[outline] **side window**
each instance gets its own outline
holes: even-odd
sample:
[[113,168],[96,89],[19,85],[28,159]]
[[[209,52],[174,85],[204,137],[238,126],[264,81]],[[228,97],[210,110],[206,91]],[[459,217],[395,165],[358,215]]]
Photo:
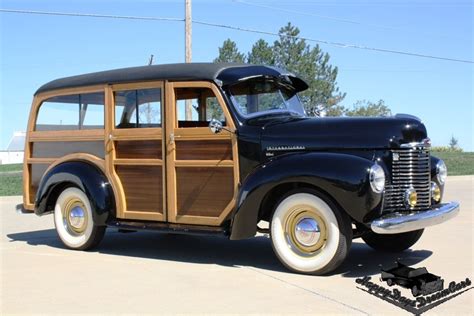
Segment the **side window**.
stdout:
[[119,91],[115,92],[115,124],[116,128],[136,128],[161,127],[161,88],[155,88],[153,89],[146,89]]
[[176,107],[176,111],[178,119],[178,128],[195,127],[207,127],[209,123],[213,118],[221,121],[225,124],[225,117],[221,107],[217,100],[217,99],[212,90],[208,88],[175,88]]
[[80,94],[80,102],[81,106],[79,122],[80,126],[80,129],[100,129],[104,128],[104,93],[93,93],[89,94]]
[[75,130],[90,129],[104,129],[104,93],[89,93],[87,94],[79,94],[59,96],[53,97],[46,100],[41,104],[37,117],[35,128],[36,131]]

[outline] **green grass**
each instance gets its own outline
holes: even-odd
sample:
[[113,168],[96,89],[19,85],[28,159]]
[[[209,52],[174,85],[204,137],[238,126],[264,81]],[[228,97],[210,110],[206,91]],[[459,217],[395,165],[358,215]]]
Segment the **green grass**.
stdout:
[[21,172],[23,169],[23,164],[8,164],[6,165],[0,165],[0,196],[5,196],[22,195],[22,176]]
[[19,163],[21,164],[12,164],[0,165],[0,173],[14,171],[22,171],[23,169],[23,164]]
[[443,160],[447,167],[448,171],[448,175],[474,175],[474,152],[446,152],[432,151],[431,154]]
[[20,174],[12,174],[14,175],[0,173],[0,196],[5,196],[22,195],[22,175]]

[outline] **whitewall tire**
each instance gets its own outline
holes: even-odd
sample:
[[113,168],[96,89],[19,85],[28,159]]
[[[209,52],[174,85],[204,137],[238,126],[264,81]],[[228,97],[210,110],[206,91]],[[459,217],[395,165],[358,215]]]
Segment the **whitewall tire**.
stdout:
[[54,216],[54,221],[57,233],[64,245],[71,249],[84,250],[89,249],[97,245],[103,238],[106,226],[96,226],[94,223],[91,204],[85,193],[81,190],[75,187],[67,187],[58,197],[55,205]]
[[350,219],[327,199],[323,199],[316,191],[308,190],[304,191],[300,190],[289,194],[279,202],[273,214],[271,222],[271,238],[274,251],[277,256],[284,265],[291,270],[298,272],[318,275],[327,273],[338,267],[346,257],[352,241],[352,232]]

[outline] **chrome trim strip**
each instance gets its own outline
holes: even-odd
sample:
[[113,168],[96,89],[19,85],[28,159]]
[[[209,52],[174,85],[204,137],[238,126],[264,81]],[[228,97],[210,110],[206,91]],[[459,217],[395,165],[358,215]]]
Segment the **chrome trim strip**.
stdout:
[[414,142],[402,144],[401,143],[400,148],[410,148],[423,147],[427,147],[427,148],[431,147],[431,143],[429,138],[427,138],[420,142]]
[[395,212],[381,218],[373,221],[370,226],[373,232],[380,234],[394,234],[412,231],[439,224],[448,220],[454,217],[459,213],[460,207],[458,202],[453,201],[448,203],[442,204],[430,210],[418,211],[410,214],[406,214]]

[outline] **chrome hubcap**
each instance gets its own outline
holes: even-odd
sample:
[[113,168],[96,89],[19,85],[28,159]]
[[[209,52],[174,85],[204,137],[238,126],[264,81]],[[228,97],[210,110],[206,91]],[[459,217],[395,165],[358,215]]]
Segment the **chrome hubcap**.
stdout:
[[79,206],[74,206],[71,210],[69,214],[69,221],[71,226],[75,229],[79,229],[84,225],[85,221],[85,212],[83,208]]
[[320,251],[325,246],[327,239],[327,225],[317,209],[308,205],[299,205],[290,210],[285,220],[285,232],[288,245],[291,249],[300,255],[305,256],[312,256]]
[[72,199],[65,203],[63,210],[62,209],[63,224],[66,230],[72,235],[76,236],[81,235],[85,232],[87,225],[87,218],[88,218],[85,206],[82,201],[76,198],[72,198]]
[[321,235],[321,231],[317,221],[313,218],[306,217],[302,219],[296,224],[295,229],[294,235],[297,241],[302,245],[306,247],[311,247],[315,245],[319,240]]

